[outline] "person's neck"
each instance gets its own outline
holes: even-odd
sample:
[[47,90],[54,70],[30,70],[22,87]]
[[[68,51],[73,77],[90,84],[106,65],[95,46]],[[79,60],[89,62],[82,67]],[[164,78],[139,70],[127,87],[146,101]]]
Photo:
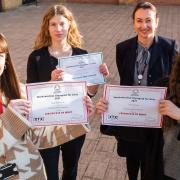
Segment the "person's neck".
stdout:
[[56,57],[57,58],[71,55],[72,53],[72,49],[70,45],[65,41],[63,42],[52,42],[51,46],[49,46],[49,50],[50,54]]
[[51,50],[53,51],[62,52],[66,52],[67,51],[72,47],[65,41],[61,42],[52,42],[51,46],[50,47]]
[[154,37],[151,38],[143,39],[138,38],[138,42],[145,48],[149,48],[152,44],[154,40]]

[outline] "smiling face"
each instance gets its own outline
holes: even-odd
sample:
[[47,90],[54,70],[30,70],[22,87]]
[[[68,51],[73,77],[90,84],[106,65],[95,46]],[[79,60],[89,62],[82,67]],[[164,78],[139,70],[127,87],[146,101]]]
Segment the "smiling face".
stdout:
[[49,32],[51,39],[52,43],[54,41],[60,41],[60,42],[64,40],[68,41],[67,40],[68,33],[69,29],[69,25],[70,27],[68,19],[61,15],[55,15],[54,17],[50,19],[49,24]]
[[145,9],[141,8],[137,10],[134,17],[134,29],[138,36],[138,39],[140,42],[144,42],[142,41],[152,39],[154,38],[157,27],[158,27],[159,19],[156,15],[156,12],[150,9]]

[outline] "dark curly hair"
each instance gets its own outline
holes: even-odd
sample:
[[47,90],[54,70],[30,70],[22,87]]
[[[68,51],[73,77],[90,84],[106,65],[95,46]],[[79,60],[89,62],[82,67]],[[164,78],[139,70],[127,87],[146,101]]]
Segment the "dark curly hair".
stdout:
[[169,86],[170,94],[172,102],[178,105],[179,107],[180,103],[180,53],[179,53],[176,58],[176,60],[171,73],[170,77]]
[[[169,84],[168,92],[169,96],[168,94],[168,99],[170,100],[179,107],[180,107],[180,55],[179,53],[176,57],[175,63],[174,63],[171,74],[170,73]],[[175,124],[177,124],[177,122],[172,120],[173,119],[167,116],[166,117],[165,115],[164,120],[163,126],[165,130],[174,125]]]

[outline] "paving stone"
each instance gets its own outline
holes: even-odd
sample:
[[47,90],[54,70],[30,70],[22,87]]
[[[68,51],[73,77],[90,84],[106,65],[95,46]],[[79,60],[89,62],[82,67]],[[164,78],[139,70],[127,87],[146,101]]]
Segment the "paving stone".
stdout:
[[97,146],[96,151],[112,152],[114,151],[114,149],[116,141],[115,139],[104,138],[100,138],[100,139]]
[[91,162],[88,167],[86,171],[84,176],[87,177],[89,177],[99,179],[103,179],[106,171],[107,169],[108,163],[105,163],[97,161],[91,161]]
[[108,168],[106,172],[104,180],[125,180],[126,178],[126,173],[124,170],[123,173],[119,170],[118,169],[114,169]]
[[[131,16],[134,5],[114,5],[92,4],[86,4],[66,3],[64,4],[73,11],[81,33],[84,38],[84,48],[91,52],[103,52],[104,60],[108,66],[110,72],[110,76],[106,80],[107,83],[114,84],[119,84],[119,80],[120,80],[116,66],[115,55],[115,48],[117,43],[135,35],[133,29]],[[99,131],[101,120],[100,116],[96,115],[90,119],[92,130],[87,136],[82,151],[79,163],[78,174],[77,180],[128,180],[125,163],[125,159],[118,156],[116,152],[116,148],[117,144],[115,138],[110,136],[102,135]],[[38,6],[32,5],[26,6],[22,6],[14,10],[0,13],[1,32],[5,34],[9,42],[11,54],[13,60],[19,77],[22,82],[26,82],[26,66],[28,57],[32,50],[35,38],[39,30],[42,17],[45,11],[50,5],[57,4],[59,0],[39,0]],[[180,6],[157,6],[160,14],[160,22],[158,31],[161,35],[176,39],[180,45]],[[97,94],[93,99],[94,103],[103,95],[103,85],[101,85]],[[60,155],[59,169],[62,174],[62,159]]]

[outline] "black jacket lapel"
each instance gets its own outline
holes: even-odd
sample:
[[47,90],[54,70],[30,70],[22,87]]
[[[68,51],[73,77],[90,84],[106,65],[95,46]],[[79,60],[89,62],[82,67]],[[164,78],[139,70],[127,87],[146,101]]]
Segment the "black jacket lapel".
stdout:
[[159,56],[162,54],[161,51],[161,45],[160,47],[158,36],[155,36],[155,37],[152,49],[151,56],[149,64],[149,69],[151,69],[156,61],[159,59],[160,60]]
[[135,64],[136,60],[136,56],[137,42],[137,37],[136,37],[131,40],[133,41],[129,43],[131,43],[130,45],[129,54],[127,60],[128,62],[126,63],[128,67],[129,68],[126,68],[130,70],[126,73],[129,75],[129,85],[133,85],[134,79]]

